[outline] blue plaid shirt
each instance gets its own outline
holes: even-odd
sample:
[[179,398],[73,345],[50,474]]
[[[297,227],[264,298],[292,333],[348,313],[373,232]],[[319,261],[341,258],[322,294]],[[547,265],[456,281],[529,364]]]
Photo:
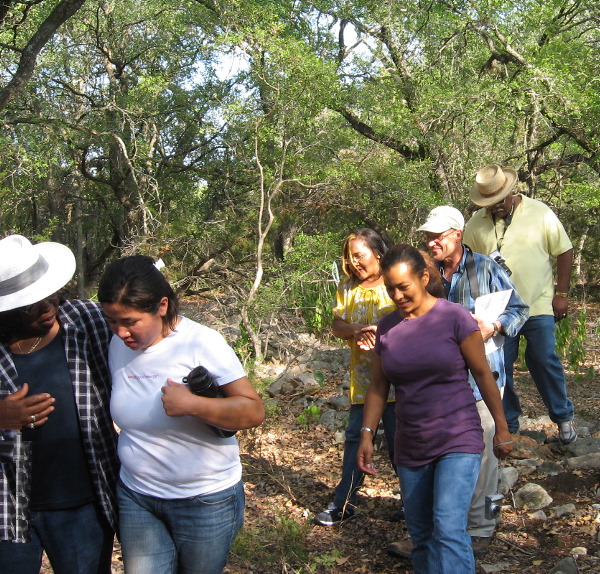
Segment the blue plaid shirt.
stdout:
[[[497,263],[487,256],[473,252],[473,256],[480,295],[511,289],[512,293],[506,308],[498,318],[502,326],[502,334],[506,336],[515,336],[529,316],[529,308],[519,295],[508,275]],[[462,258],[457,269],[449,282],[443,279],[448,299],[452,302],[459,303],[471,312],[475,310],[475,301],[472,296],[466,266],[467,249],[465,245]],[[497,383],[499,388],[503,388],[506,382],[503,349],[501,348],[486,356],[489,365],[493,373],[497,373]],[[470,372],[469,381],[472,387],[476,400],[483,400],[479,390]]]
[[[90,301],[70,300],[61,304],[57,315],[63,330],[66,359],[71,376],[84,449],[98,505],[115,531],[117,527],[116,485],[118,476],[118,461],[116,451],[117,436],[110,414],[110,374],[107,361],[108,345],[112,334],[97,304]],[[0,539],[16,542],[26,542],[30,539],[29,526],[29,491],[31,466],[30,443],[22,440],[20,431],[0,430]],[[18,390],[21,385],[8,347],[0,343],[0,400]]]

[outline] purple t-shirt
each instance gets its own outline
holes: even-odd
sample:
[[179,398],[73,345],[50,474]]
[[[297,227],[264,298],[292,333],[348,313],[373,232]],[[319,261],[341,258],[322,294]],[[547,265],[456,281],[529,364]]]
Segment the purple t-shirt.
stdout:
[[480,419],[469,382],[466,362],[460,350],[460,343],[473,332],[478,330],[477,323],[463,306],[439,298],[429,312],[417,318],[403,319],[397,311],[382,318],[379,323],[375,350],[381,357],[383,372],[396,391],[396,411],[395,461],[397,465],[412,467],[427,464],[445,454],[454,452],[478,454],[483,452],[484,446]]

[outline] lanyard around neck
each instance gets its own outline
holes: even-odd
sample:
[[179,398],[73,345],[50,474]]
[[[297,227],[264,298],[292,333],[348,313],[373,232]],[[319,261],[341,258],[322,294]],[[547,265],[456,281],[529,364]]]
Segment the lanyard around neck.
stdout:
[[497,249],[500,253],[502,247],[505,235],[509,226],[512,221],[513,216],[515,208],[515,200],[513,195],[512,201],[511,210],[508,216],[504,220],[504,225],[502,233],[499,238],[498,233],[498,228],[495,216],[492,215],[492,220],[494,224],[494,230],[496,239]]

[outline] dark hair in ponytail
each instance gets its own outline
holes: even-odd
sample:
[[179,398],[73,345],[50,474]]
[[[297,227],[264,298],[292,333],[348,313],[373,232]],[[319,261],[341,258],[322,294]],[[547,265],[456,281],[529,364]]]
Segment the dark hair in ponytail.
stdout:
[[381,267],[383,272],[387,271],[393,266],[400,263],[405,263],[418,277],[422,277],[426,269],[429,276],[429,280],[426,288],[429,293],[435,297],[440,298],[447,298],[440,273],[434,262],[428,254],[408,244],[396,244],[386,252],[381,261]]

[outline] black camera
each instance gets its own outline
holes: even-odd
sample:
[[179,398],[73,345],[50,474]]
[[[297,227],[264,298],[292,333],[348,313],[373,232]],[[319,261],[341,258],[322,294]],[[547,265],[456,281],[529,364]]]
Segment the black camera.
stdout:
[[[212,398],[221,398],[224,396],[216,383],[212,374],[208,372],[206,368],[202,366],[198,366],[191,371],[187,376],[183,378],[183,383],[187,385],[191,392],[197,395]],[[215,427],[212,425],[208,425],[216,435],[222,438],[227,438],[235,435],[237,431],[229,431]]]
[[497,250],[495,250],[489,254],[489,257],[493,259],[509,276],[513,273],[512,272],[508,266],[507,266],[504,258],[501,253]]
[[493,494],[495,495],[485,496],[485,518],[489,520],[495,519],[499,517],[501,513],[502,507],[501,503],[503,499],[503,495],[499,494]]

